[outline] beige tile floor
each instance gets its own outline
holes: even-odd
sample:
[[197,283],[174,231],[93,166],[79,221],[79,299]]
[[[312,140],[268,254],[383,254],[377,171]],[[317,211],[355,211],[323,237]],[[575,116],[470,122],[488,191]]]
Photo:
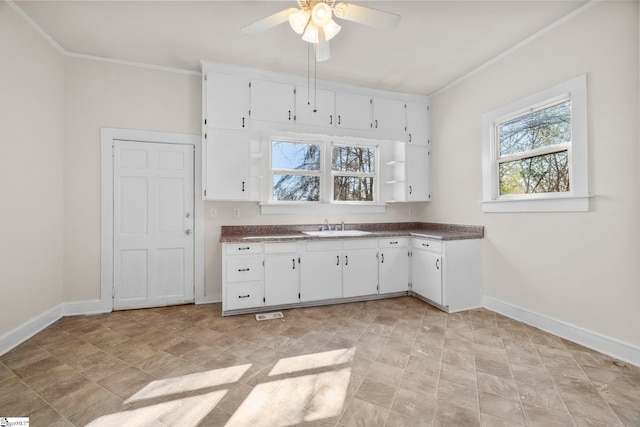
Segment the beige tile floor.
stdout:
[[183,306],[116,312],[105,315],[66,317],[0,358],[0,416],[30,416],[31,426],[164,426],[265,426],[310,425],[325,426],[640,426],[640,369],[483,309],[448,315],[412,297],[401,298],[285,311],[285,319],[257,322],[254,316],[220,317],[220,305]]

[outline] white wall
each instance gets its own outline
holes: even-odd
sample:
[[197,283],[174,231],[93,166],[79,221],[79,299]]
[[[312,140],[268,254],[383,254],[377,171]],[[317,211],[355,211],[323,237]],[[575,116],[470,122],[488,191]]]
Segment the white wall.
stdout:
[[[484,256],[484,283],[487,296],[640,348],[640,261],[640,174],[638,164],[640,149],[638,122],[639,112],[639,89],[638,2],[601,2],[520,49],[432,99],[433,147],[433,203],[427,208],[425,219],[433,221],[481,224],[485,225]],[[588,74],[588,112],[590,193],[594,196],[589,213],[528,213],[508,214],[482,212],[481,123],[482,114],[524,96],[584,73]]]
[[65,61],[65,112],[64,183],[65,187],[64,292],[64,302],[99,300],[100,296],[100,178],[100,127],[106,127],[200,134],[201,86],[200,76],[174,73],[97,61],[67,57]]
[[5,2],[0,4],[0,146],[1,150],[0,161],[0,300],[2,304],[2,319],[0,323],[0,337],[56,307],[62,302],[63,286],[63,167],[64,61],[62,56],[14,12]]

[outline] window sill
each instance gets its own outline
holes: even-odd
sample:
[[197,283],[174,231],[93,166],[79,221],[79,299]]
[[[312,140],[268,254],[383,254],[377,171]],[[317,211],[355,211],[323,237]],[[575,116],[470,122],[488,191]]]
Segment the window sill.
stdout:
[[358,204],[324,203],[271,203],[260,204],[261,214],[329,214],[352,213],[386,213],[386,204]]
[[483,201],[482,203],[484,212],[492,213],[537,212],[589,212],[589,200],[592,196],[563,196],[561,197],[547,197],[524,199],[496,200]]

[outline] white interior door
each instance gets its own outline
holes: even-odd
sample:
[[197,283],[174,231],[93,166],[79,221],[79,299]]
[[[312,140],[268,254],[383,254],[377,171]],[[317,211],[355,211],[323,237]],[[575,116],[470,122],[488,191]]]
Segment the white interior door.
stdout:
[[139,308],[190,302],[194,301],[194,238],[193,234],[194,216],[194,147],[189,145],[115,141],[114,146],[114,295],[114,309]]

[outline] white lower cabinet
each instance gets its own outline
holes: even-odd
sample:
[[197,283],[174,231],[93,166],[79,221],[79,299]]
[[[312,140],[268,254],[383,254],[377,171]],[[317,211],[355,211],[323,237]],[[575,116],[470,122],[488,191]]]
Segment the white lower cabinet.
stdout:
[[342,298],[342,270],[341,253],[342,241],[326,241],[324,242],[307,242],[303,250],[300,255],[300,298],[301,302],[315,301]]
[[439,240],[413,237],[412,242],[411,272],[412,292],[434,303],[448,312],[453,312],[482,307],[481,269],[481,243],[479,239],[441,241]]
[[380,294],[399,292],[405,292],[409,290],[409,239],[405,237],[390,237],[392,238],[379,239],[379,290]]
[[256,308],[264,306],[264,275],[262,249],[262,244],[229,244],[224,249],[225,255],[223,261],[223,311]]
[[293,243],[264,243],[264,290],[265,306],[269,306],[291,304],[300,302],[299,271],[297,245],[294,241]]
[[378,292],[378,270],[377,266],[378,260],[378,244],[377,239],[355,239],[343,241],[343,266],[342,275],[343,297],[345,298],[377,294]]
[[442,294],[442,266],[441,245],[431,241],[421,239],[413,241],[411,265],[412,289],[413,292],[439,305],[443,305]]
[[235,311],[256,311],[264,307],[302,304],[376,295],[395,294],[411,291],[416,295],[447,311],[452,312],[482,307],[481,270],[481,243],[480,239],[456,240],[444,240],[415,237],[376,238],[287,242],[273,242],[242,244],[234,243],[223,244],[223,315]]

